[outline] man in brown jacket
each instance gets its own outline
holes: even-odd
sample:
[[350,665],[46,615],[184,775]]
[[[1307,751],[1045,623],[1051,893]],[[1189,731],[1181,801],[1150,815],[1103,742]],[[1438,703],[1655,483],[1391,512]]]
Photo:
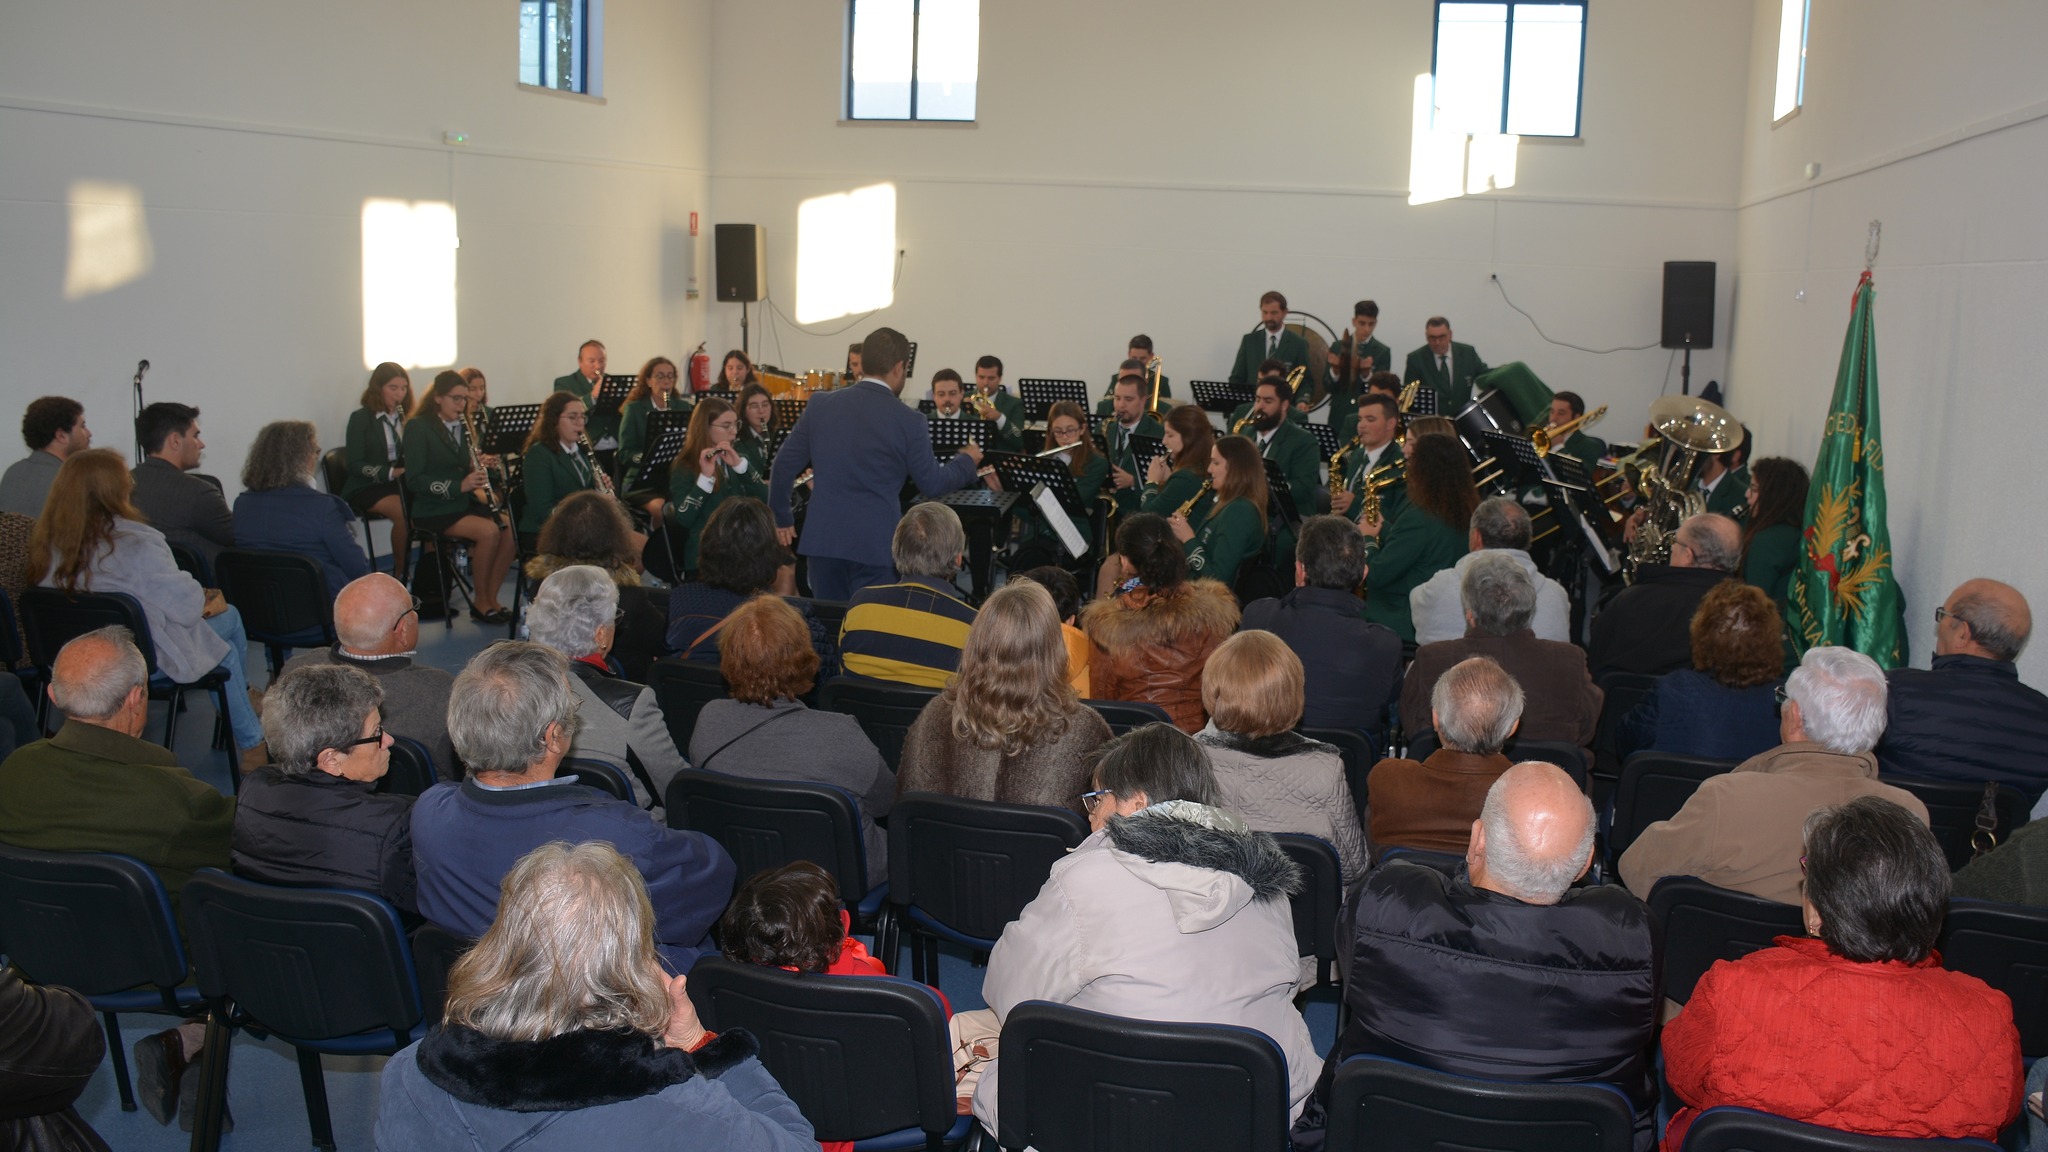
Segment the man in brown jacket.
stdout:
[[1872,751],[1885,726],[1887,682],[1881,669],[1868,657],[1844,647],[1820,647],[1809,650],[1787,681],[1781,715],[1781,745],[1703,783],[1675,817],[1648,826],[1619,860],[1619,872],[1628,889],[1646,899],[1657,880],[1670,875],[1694,876],[1715,885],[1791,905],[1801,901],[1804,824],[1814,810],[1872,794],[1897,804],[1926,822],[1929,816],[1922,802],[1906,791],[1877,782],[1878,762]]
[[1442,746],[1424,761],[1391,758],[1377,763],[1368,776],[1368,841],[1375,855],[1394,845],[1461,855],[1467,851],[1473,821],[1478,820],[1491,784],[1512,765],[1500,751],[1517,727],[1524,704],[1522,688],[1497,663],[1483,656],[1463,660],[1437,678],[1430,696],[1429,726],[1437,733]]
[[1412,735],[1429,728],[1433,688],[1444,671],[1470,657],[1483,656],[1493,660],[1522,687],[1525,701],[1518,731],[1523,739],[1567,742],[1589,748],[1594,738],[1604,695],[1591,678],[1584,652],[1573,644],[1536,638],[1530,627],[1537,608],[1537,588],[1526,570],[1510,553],[1481,553],[1469,559],[1460,587],[1467,630],[1463,638],[1422,645],[1411,665],[1402,694],[1401,711],[1403,729]]

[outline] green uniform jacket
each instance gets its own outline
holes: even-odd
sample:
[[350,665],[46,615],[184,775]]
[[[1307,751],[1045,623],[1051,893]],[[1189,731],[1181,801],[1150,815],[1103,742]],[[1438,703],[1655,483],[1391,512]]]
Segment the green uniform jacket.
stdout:
[[[1074,521],[1085,539],[1091,536],[1092,511],[1109,473],[1109,463],[1100,453],[1092,453],[1080,476],[1072,477],[1084,515]],[[1024,514],[1025,527],[1020,539],[1027,542],[1043,536],[1051,536],[1057,539],[1036,507],[1027,500],[1017,506]]]
[[[1140,511],[1170,517],[1199,490],[1206,477],[1192,468],[1174,469],[1163,485],[1146,485],[1140,504]],[[1213,500],[1213,494],[1204,494],[1201,503],[1190,509],[1189,518],[1191,523],[1199,523],[1209,502]]]
[[[1262,323],[1258,328],[1242,337],[1228,380],[1233,386],[1248,387],[1256,380],[1259,367],[1267,358],[1267,334]],[[1283,361],[1291,372],[1292,367],[1304,366],[1312,373],[1327,368],[1309,363],[1310,349],[1305,337],[1284,326],[1272,357]]]
[[516,530],[522,534],[537,534],[560,500],[577,492],[596,488],[591,462],[579,452],[572,456],[554,444],[536,444],[522,455],[523,506]]
[[1304,518],[1317,513],[1316,491],[1320,486],[1320,453],[1315,437],[1304,427],[1282,422],[1264,446],[1263,455],[1277,465],[1289,484],[1297,509]]
[[401,425],[401,454],[396,459],[390,456],[385,438],[375,413],[369,409],[360,407],[351,413],[347,423],[344,453],[346,468],[346,479],[339,495],[346,497],[366,487],[392,480],[391,468],[403,465]]
[[1195,536],[1184,544],[1190,579],[1205,578],[1217,580],[1231,588],[1243,563],[1259,554],[1264,544],[1265,528],[1258,511],[1247,500],[1231,500],[1212,510],[1201,522]]
[[1452,566],[1468,551],[1469,529],[1449,526],[1405,499],[1381,531],[1382,546],[1368,554],[1367,595],[1362,617],[1394,630],[1406,643],[1415,640],[1409,597],[1411,591],[1441,570]]
[[412,495],[412,515],[421,519],[467,512],[477,500],[461,489],[462,481],[472,472],[467,448],[451,437],[438,417],[425,413],[407,422],[403,436],[404,485]]
[[[627,402],[624,406],[619,435],[620,447],[618,457],[620,476],[631,478],[649,446],[647,442],[649,414],[655,409],[651,396]],[[668,402],[661,410],[689,414],[694,406],[672,389]]]
[[1603,440],[1575,430],[1562,446],[1553,450],[1579,460],[1589,471],[1597,461],[1607,455],[1607,445]]
[[[1354,446],[1346,455],[1342,477],[1331,476],[1331,488],[1333,493],[1340,487],[1350,490],[1361,499],[1355,499],[1344,515],[1355,524],[1359,520],[1362,507],[1362,478],[1367,469],[1368,455]],[[1396,504],[1406,489],[1402,481],[1379,490],[1383,519],[1391,524]],[[1378,468],[1396,464],[1404,460],[1400,442],[1396,440],[1388,445],[1378,461]]]
[[[1330,423],[1340,428],[1355,424],[1357,400],[1365,391],[1365,373],[1349,381],[1337,379],[1337,369],[1328,369],[1325,373],[1325,387],[1330,396]],[[1392,351],[1376,338],[1367,341],[1363,354],[1372,358],[1373,366],[1372,373],[1396,371]],[[1340,355],[1351,347],[1351,336],[1347,333],[1331,351]]]
[[1489,369],[1471,345],[1453,341],[1451,347],[1451,374],[1448,380],[1437,368],[1436,359],[1426,345],[1408,353],[1402,383],[1419,380],[1437,393],[1439,400],[1439,414],[1452,419],[1473,399],[1473,378]]
[[686,569],[693,571],[698,567],[699,541],[703,525],[722,502],[735,497],[744,496],[767,501],[766,475],[750,461],[744,473],[727,473],[714,492],[706,493],[697,483],[699,475],[693,468],[672,469],[669,489],[670,499],[664,512],[668,519],[687,533],[683,562]]
[[[1227,429],[1236,427],[1239,422],[1251,414],[1253,406],[1253,402],[1246,402],[1233,411],[1227,423],[1225,434],[1230,434]],[[1290,404],[1288,408],[1288,417],[1291,422],[1305,426],[1308,422],[1306,413]],[[1254,434],[1252,429],[1248,424],[1244,432],[1234,434],[1245,435]],[[1352,419],[1355,425],[1355,409]]]
[[[1104,395],[1096,407],[1096,416],[1107,417],[1113,415],[1113,399],[1112,394],[1117,377],[1113,376]],[[1162,401],[1173,396],[1170,377],[1161,374],[1159,394]],[[1146,405],[1150,405],[1152,398],[1149,375],[1141,388],[1141,394]]]
[[1745,518],[1747,511],[1747,489],[1751,478],[1746,465],[1724,476],[1715,486],[1706,501],[1705,510],[1710,513],[1716,513],[1733,517],[1739,520]]
[[749,472],[766,477],[771,463],[767,440],[759,439],[743,431],[734,443],[735,448],[749,461]]
[[595,386],[578,372],[573,372],[555,380],[553,390],[570,392],[584,403],[588,414],[587,433],[594,446],[607,438],[617,439],[620,433],[621,417],[619,412],[599,413],[596,409],[594,400]]
[[[1107,461],[1112,468],[1120,468],[1132,475],[1135,482],[1128,489],[1112,490],[1120,514],[1127,515],[1138,511],[1142,500],[1144,478],[1125,440],[1125,433],[1121,425],[1112,419],[1104,421],[1100,429],[1107,451]],[[1149,415],[1145,415],[1134,428],[1132,434],[1154,437],[1163,437],[1163,426]]]
[[1787,613],[1790,578],[1799,561],[1801,548],[1801,531],[1792,524],[1776,524],[1758,531],[1749,542],[1744,561],[1743,577],[1746,582],[1766,592],[1777,605],[1782,617]]
[[[1021,452],[1023,444],[1022,432],[1027,419],[1021,399],[1005,390],[999,390],[988,398],[1003,419],[1001,428],[995,427],[993,420],[989,422],[992,435],[988,448],[1000,451]],[[963,405],[963,414],[979,416],[979,409],[971,402]]]
[[94,851],[131,855],[151,866],[165,882],[175,910],[183,885],[198,868],[228,869],[235,802],[183,769],[169,749],[108,729],[72,720],[55,737],[24,745],[0,764],[0,841],[27,850],[61,852]]

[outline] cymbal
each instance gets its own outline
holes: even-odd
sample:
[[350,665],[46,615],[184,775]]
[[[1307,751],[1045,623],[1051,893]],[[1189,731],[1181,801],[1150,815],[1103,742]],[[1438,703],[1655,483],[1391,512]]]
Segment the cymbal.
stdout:
[[1662,436],[1685,448],[1709,454],[1719,454],[1739,447],[1743,437],[1741,425],[1729,412],[1717,405],[1689,396],[1667,396],[1655,401],[1650,408],[1650,421]]

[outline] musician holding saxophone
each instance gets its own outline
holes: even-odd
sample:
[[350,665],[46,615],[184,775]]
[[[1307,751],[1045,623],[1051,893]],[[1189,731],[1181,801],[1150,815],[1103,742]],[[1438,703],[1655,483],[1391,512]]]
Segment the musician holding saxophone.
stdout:
[[465,421],[470,393],[466,381],[454,370],[439,373],[408,419],[402,439],[403,482],[412,495],[413,526],[468,542],[471,546],[472,620],[499,625],[511,617],[497,597],[516,550],[510,523],[486,470],[494,459],[484,454]]
[[1168,526],[1185,549],[1190,577],[1214,579],[1232,587],[1242,565],[1262,551],[1267,533],[1268,488],[1263,462],[1250,442],[1242,436],[1228,436],[1217,441],[1210,458],[1204,490],[1215,492],[1215,501],[1196,527],[1187,517],[1204,493],[1199,491],[1169,518]]
[[[1369,392],[1358,399],[1354,439],[1333,456],[1330,469],[1331,512],[1345,517],[1355,523],[1359,520],[1364,478],[1383,468],[1401,463],[1404,458],[1401,447],[1394,439],[1399,420],[1397,402],[1383,393]],[[1392,493],[1382,492],[1382,503],[1393,498]]]

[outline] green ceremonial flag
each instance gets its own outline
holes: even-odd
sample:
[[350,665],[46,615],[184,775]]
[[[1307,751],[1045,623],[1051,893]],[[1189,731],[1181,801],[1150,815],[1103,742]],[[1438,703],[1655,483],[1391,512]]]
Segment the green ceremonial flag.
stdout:
[[1846,646],[1868,655],[1887,669],[1907,663],[1902,594],[1895,577],[1887,523],[1873,318],[1874,286],[1866,269],[1857,287],[1833,396],[1809,492],[1801,556],[1790,585],[1790,623],[1799,651],[1822,645]]

